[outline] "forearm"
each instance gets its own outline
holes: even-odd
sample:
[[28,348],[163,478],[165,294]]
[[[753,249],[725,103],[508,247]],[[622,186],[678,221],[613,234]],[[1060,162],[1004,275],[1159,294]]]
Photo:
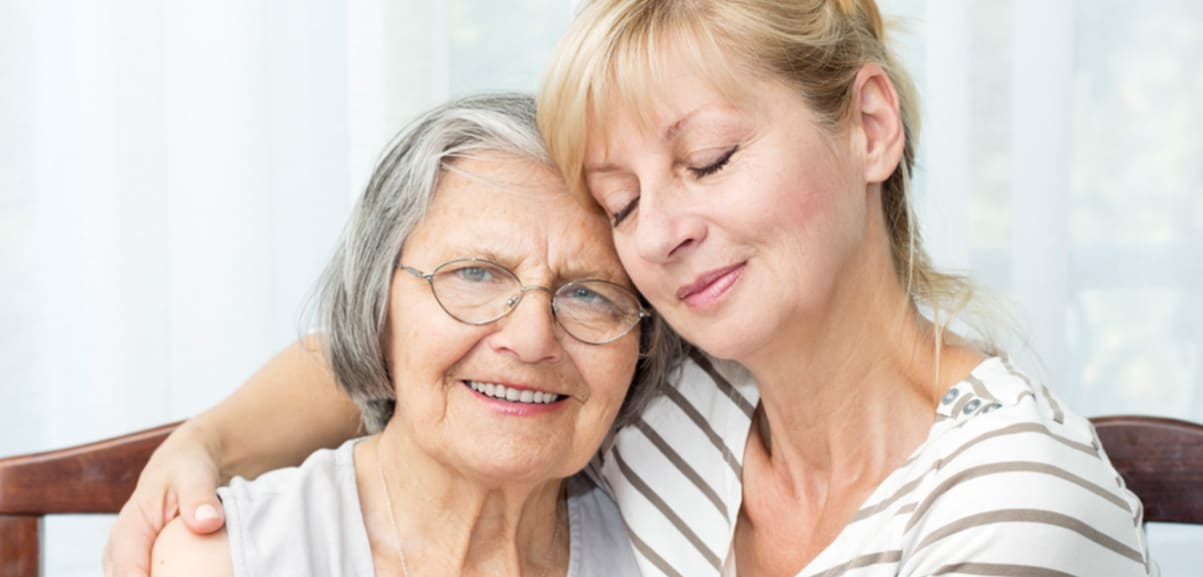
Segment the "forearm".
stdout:
[[253,478],[268,470],[298,464],[308,455],[319,448],[332,447],[361,432],[358,408],[336,384],[315,338],[307,337],[282,350],[228,398],[188,422],[180,433],[197,435],[218,460],[223,482],[235,475]]

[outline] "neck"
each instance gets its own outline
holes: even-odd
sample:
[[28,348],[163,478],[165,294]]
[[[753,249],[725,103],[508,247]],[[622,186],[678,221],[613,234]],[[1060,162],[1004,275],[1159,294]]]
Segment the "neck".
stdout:
[[[566,509],[560,507],[563,480],[520,484],[486,483],[457,474],[413,445],[399,426],[390,424],[383,432],[357,446],[356,468],[374,559],[388,566],[401,566],[393,572],[414,577],[429,575],[555,575],[553,569],[567,567]],[[397,554],[398,543],[404,557]]]
[[784,332],[768,340],[771,344],[740,360],[754,375],[760,385],[762,407],[757,427],[749,441],[750,466],[767,465],[782,487],[821,502],[828,492],[848,487],[873,487],[898,466],[927,437],[941,392],[975,365],[981,356],[966,347],[945,346],[937,357],[933,327],[914,308],[890,266],[888,243],[883,237],[867,241],[830,292],[830,300],[813,309],[820,312],[793,311],[789,321],[781,323]]

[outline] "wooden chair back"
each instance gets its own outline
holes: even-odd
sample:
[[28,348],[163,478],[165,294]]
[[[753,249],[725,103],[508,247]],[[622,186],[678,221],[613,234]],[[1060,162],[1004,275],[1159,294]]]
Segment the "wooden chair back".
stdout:
[[111,439],[65,449],[0,459],[0,577],[41,577],[42,519],[46,514],[117,513],[134,490],[139,474],[154,450],[179,423],[173,423]]
[[1165,522],[1195,524],[1203,524],[1203,425],[1169,418],[1141,416],[1104,416],[1091,419],[1101,443],[1126,484],[1144,503],[1144,522]]
[[[154,450],[179,423],[174,423],[102,441],[60,450],[0,459],[0,577],[39,577],[41,573],[41,545],[42,519],[46,514],[117,513],[133,491],[138,475]],[[1168,418],[1133,416],[1110,416],[1091,418],[1104,449],[1129,488],[1144,501],[1145,521],[1203,524],[1203,425]]]

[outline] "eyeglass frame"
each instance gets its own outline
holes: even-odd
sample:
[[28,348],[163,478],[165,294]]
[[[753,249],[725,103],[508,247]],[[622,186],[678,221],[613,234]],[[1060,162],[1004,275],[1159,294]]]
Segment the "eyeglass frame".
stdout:
[[[453,259],[437,265],[430,273],[425,273],[413,267],[401,263],[399,259],[396,264],[398,268],[427,283],[436,302],[447,315],[458,322],[473,326],[485,326],[496,322],[508,316],[518,308],[527,292],[536,290],[546,292],[549,296],[549,307],[555,324],[571,337],[583,343],[591,345],[604,345],[612,343],[624,337],[640,324],[643,319],[649,318],[653,315],[644,307],[637,293],[620,284],[603,279],[591,278],[574,280],[564,283],[554,290],[540,285],[525,285],[514,271],[496,262],[484,258],[466,257]],[[443,268],[453,263],[476,262],[494,266],[508,273],[518,284],[518,294],[507,298],[506,307],[502,313],[491,319],[483,321],[468,321],[448,311],[433,286],[433,278]],[[610,339],[598,342],[586,340],[574,334],[560,322],[555,303],[556,296],[565,288],[587,282],[599,282],[614,286],[630,294],[638,308],[636,318],[625,330]]]

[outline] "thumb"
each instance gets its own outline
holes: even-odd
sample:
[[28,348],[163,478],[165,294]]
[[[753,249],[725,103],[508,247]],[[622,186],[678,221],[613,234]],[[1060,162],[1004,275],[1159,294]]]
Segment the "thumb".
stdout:
[[180,513],[186,526],[193,532],[199,534],[206,534],[215,532],[224,525],[224,511],[220,501],[216,495],[216,490],[212,486],[200,485],[185,488],[179,492]]

